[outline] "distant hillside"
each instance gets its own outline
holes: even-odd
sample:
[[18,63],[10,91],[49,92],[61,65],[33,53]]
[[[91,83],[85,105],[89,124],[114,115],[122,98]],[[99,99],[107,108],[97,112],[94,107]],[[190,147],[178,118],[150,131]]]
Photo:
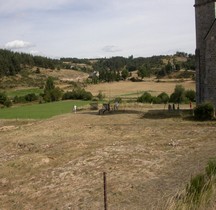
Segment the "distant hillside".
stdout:
[[[195,63],[195,56],[188,53],[178,52],[174,55],[163,55],[148,57],[141,57],[135,58],[131,56],[127,58],[119,56],[115,57],[107,58],[89,59],[67,58],[53,59],[40,56],[34,56],[29,54],[14,52],[7,50],[0,49],[0,74],[1,84],[0,88],[3,88],[9,85],[16,87],[20,81],[25,85],[38,86],[42,86],[48,74],[59,80],[65,80],[63,74],[67,75],[70,74],[70,78],[66,79],[67,81],[76,80],[75,77],[79,80],[87,79],[89,74],[90,76],[87,82],[94,83],[118,81],[133,77],[134,73],[132,72],[137,72],[135,77],[143,79],[144,77],[155,76],[158,78],[175,78],[194,77]],[[81,76],[72,76],[77,74],[81,74]],[[8,81],[9,84],[5,86]]]

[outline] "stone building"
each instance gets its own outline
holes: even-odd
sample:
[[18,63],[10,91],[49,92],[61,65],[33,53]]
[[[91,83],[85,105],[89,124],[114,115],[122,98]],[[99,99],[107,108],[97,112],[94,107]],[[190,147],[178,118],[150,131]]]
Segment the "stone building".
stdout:
[[216,0],[195,0],[195,4],[196,26],[196,81],[196,93],[197,91],[196,99],[198,104],[205,102],[212,102],[216,106]]

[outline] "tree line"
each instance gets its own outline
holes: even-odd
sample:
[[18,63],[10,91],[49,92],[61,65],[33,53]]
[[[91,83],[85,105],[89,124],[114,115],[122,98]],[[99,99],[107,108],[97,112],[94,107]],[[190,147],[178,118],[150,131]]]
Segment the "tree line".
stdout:
[[[99,76],[97,78],[96,76],[92,78],[93,83],[102,82],[110,82],[114,81],[125,80],[129,75],[130,77],[132,71],[137,71],[138,75],[141,79],[154,75],[158,77],[158,78],[166,76],[170,74],[175,71],[178,71],[182,69],[189,70],[195,70],[195,56],[190,54],[177,52],[174,56],[167,56],[163,55],[148,57],[144,58],[144,57],[133,58],[133,56],[127,57],[129,58],[121,57],[103,58],[99,59],[94,63],[93,67],[94,71],[99,72]],[[181,61],[177,60],[176,57],[180,57],[186,58]],[[163,62],[166,60],[167,62]]]
[[[10,76],[18,74],[23,68],[30,68],[34,67],[54,69],[70,68],[72,64],[85,64],[91,66],[90,71],[94,71],[99,72],[99,77],[92,78],[93,83],[100,82],[108,82],[117,81],[125,79],[129,76],[131,72],[137,70],[139,77],[143,78],[151,75],[155,75],[159,77],[168,75],[174,71],[177,71],[181,69],[189,70],[195,70],[195,56],[190,54],[178,52],[172,56],[163,55],[147,57],[142,57],[134,58],[133,56],[125,57],[119,56],[108,58],[87,59],[71,58],[67,58],[53,59],[41,56],[34,56],[30,54],[24,53],[15,52],[3,49],[0,49],[0,76]],[[186,58],[186,61],[179,61],[174,58],[177,56]],[[86,68],[80,68],[77,70],[88,72]],[[164,63],[164,60],[168,60],[168,63]]]
[[0,76],[12,76],[18,74],[22,69],[27,67],[31,68],[35,66],[43,68],[55,69],[56,68],[61,67],[62,64],[61,64],[60,60],[56,59],[53,59],[41,56],[34,56],[30,54],[24,53],[20,53],[2,49],[0,49]]

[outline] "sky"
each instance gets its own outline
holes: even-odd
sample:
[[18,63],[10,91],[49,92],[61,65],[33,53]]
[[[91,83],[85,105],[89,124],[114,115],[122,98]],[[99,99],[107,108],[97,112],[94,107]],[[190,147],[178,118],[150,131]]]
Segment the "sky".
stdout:
[[149,57],[155,55],[166,55],[173,54],[177,51],[195,54],[195,27],[194,0],[0,0],[0,48],[23,52],[55,58],[65,57],[90,58],[121,56],[128,57],[132,55],[135,57]]

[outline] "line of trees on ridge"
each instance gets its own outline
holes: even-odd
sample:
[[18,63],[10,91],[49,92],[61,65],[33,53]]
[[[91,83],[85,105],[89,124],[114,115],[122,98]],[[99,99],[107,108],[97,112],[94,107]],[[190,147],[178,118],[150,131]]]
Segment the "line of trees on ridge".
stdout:
[[[101,82],[109,82],[123,80],[130,76],[130,73],[137,70],[139,77],[143,78],[151,75],[155,75],[161,77],[169,74],[174,71],[177,71],[181,69],[190,70],[195,70],[195,56],[190,54],[178,52],[172,56],[163,55],[148,57],[142,57],[134,58],[132,55],[127,58],[119,56],[108,58],[89,59],[67,58],[53,59],[41,56],[34,56],[30,54],[24,53],[15,52],[3,49],[0,49],[0,77],[5,76],[12,76],[18,74],[22,69],[35,67],[42,68],[57,69],[66,68],[70,68],[74,64],[86,64],[86,67],[74,69],[86,72],[94,71],[99,72],[99,76],[92,79],[94,83]],[[180,61],[175,59],[177,57],[182,57],[186,59],[184,61]],[[165,64],[164,60],[169,61]]]

